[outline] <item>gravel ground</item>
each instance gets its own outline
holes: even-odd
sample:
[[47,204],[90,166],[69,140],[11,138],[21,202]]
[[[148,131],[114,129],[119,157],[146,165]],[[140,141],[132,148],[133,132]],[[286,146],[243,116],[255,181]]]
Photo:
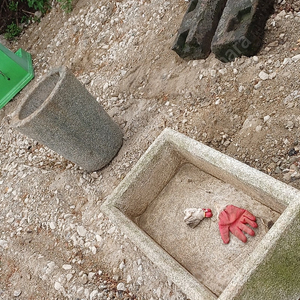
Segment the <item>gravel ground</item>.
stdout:
[[[263,48],[255,57],[247,58],[243,57],[225,65],[212,56],[204,61],[184,61],[170,50],[188,3],[182,0],[170,1],[149,0],[97,1],[78,0],[72,13],[66,14],[56,7],[38,22],[28,26],[19,40],[5,45],[14,51],[21,47],[32,54],[36,77],[18,96],[0,111],[1,164],[0,177],[0,299],[110,299],[183,300],[187,297],[121,233],[99,209],[102,204],[165,127],[170,127],[256,168],[299,189],[299,118],[300,24],[299,1],[278,1],[275,12],[268,21]],[[15,131],[9,123],[16,107],[35,82],[51,69],[66,64],[124,131],[124,144],[115,159],[106,168],[89,174],[44,146]]]

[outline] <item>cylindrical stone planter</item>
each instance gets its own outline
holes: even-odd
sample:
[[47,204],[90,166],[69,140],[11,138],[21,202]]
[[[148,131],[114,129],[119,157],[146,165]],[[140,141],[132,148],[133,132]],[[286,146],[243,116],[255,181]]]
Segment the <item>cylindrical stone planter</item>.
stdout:
[[96,100],[67,68],[62,67],[53,70],[38,83],[25,98],[17,109],[12,120],[12,126],[16,128],[22,133],[35,140],[43,144],[84,169],[89,172],[101,169],[111,161],[116,155],[122,144],[123,133],[118,126],[110,117]]

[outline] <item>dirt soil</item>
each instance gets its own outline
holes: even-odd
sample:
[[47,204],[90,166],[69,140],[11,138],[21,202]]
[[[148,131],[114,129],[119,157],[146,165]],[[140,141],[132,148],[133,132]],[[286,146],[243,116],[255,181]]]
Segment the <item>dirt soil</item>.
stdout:
[[[165,127],[170,127],[296,188],[300,188],[300,134],[299,130],[300,122],[300,1],[279,0],[275,12],[268,21],[262,50],[253,58],[241,57],[230,63],[224,64],[211,55],[205,60],[193,61],[182,60],[171,48],[188,5],[187,1],[129,0],[77,0],[71,14],[66,14],[57,6],[37,23],[31,24],[17,41],[5,45],[13,51],[22,48],[32,55],[36,77],[24,90],[0,111],[0,164],[0,299],[163,299],[167,300],[186,299],[185,295],[124,236],[101,212],[100,206]],[[124,143],[119,153],[109,165],[100,171],[88,173],[44,146],[19,133],[10,126],[11,115],[26,93],[51,69],[61,65],[69,67],[77,77],[124,131]]]

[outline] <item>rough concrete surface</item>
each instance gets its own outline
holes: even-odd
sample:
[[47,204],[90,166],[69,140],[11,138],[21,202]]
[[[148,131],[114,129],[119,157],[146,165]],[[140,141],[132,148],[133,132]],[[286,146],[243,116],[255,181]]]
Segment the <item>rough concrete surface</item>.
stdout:
[[[266,224],[270,221],[276,222],[279,214],[231,186],[201,171],[191,164],[184,164],[160,194],[158,198],[149,205],[147,209],[139,218],[137,225],[146,232],[190,272],[216,295],[220,295],[237,272],[245,260],[269,229]],[[254,238],[248,237],[248,242],[244,244],[231,235],[230,247],[225,246],[220,238],[218,227],[218,207],[225,207],[229,203],[249,210],[257,217],[258,229]],[[193,230],[187,228],[183,222],[183,210],[189,207],[207,207],[212,209],[214,217],[203,222]]]
[[[240,298],[241,291],[251,299],[256,299],[258,293],[260,298],[273,299],[268,290],[272,289],[272,295],[288,295],[294,297],[299,293],[297,285],[286,291],[283,286],[289,285],[289,277],[294,276],[286,268],[285,276],[279,279],[281,285],[277,285],[271,281],[261,283],[259,291],[255,295],[244,286],[253,280],[253,273],[262,266],[268,269],[270,273],[277,272],[280,266],[285,270],[285,264],[281,260],[275,266],[266,259],[272,253],[280,253],[285,251],[280,240],[287,238],[287,231],[291,231],[291,239],[297,229],[292,226],[300,210],[300,192],[250,167],[169,129],[165,129],[108,199],[102,206],[103,210],[124,233],[170,278],[192,299],[217,299],[229,300],[235,297]],[[218,231],[218,213],[227,205],[232,203],[248,210],[256,215],[258,226],[255,237],[250,237],[245,245],[233,236],[229,245],[222,243]],[[182,220],[183,211],[192,205],[199,207],[210,207],[215,215],[198,226],[196,230],[191,230]],[[288,255],[290,265],[299,266],[297,257]],[[158,177],[153,175],[153,171],[162,176]],[[282,210],[276,210],[283,203]]]
[[67,159],[75,163],[88,172],[97,171],[109,163],[115,156],[119,150],[122,144],[123,133],[118,126],[110,117],[96,100],[75,77],[70,70],[64,67],[52,70],[30,91],[16,110],[11,123],[13,127],[44,145],[55,151]]
[[[231,63],[224,64],[211,55],[205,60],[188,62],[180,58],[171,48],[188,5],[186,1],[131,0],[115,1],[77,0],[71,14],[64,13],[57,5],[40,20],[26,27],[21,37],[7,46],[14,52],[21,47],[32,55],[36,77],[23,91],[0,111],[0,161],[0,294],[3,299],[105,299],[184,300],[188,297],[120,231],[99,209],[102,205],[166,126],[184,134],[296,188],[300,188],[299,155],[299,97],[300,50],[299,46],[300,2],[296,0],[277,1],[274,12],[267,21],[262,48],[255,58],[240,57]],[[106,168],[89,174],[48,148],[13,129],[10,124],[11,115],[28,91],[50,70],[64,64],[97,100],[124,132],[124,142],[118,154]]]

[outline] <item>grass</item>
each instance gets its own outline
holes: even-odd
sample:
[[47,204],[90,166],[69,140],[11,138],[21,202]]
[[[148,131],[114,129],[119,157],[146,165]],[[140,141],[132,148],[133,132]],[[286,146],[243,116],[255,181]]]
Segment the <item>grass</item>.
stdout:
[[[47,13],[51,8],[51,0],[2,0],[0,6],[0,34],[4,33],[4,37],[8,40],[13,40],[21,34],[22,30],[22,26],[24,23],[26,24],[31,21],[39,21],[39,17],[36,17],[35,12],[40,11],[42,16]],[[72,0],[54,0],[60,4],[61,9],[67,13],[70,13],[72,10]]]

